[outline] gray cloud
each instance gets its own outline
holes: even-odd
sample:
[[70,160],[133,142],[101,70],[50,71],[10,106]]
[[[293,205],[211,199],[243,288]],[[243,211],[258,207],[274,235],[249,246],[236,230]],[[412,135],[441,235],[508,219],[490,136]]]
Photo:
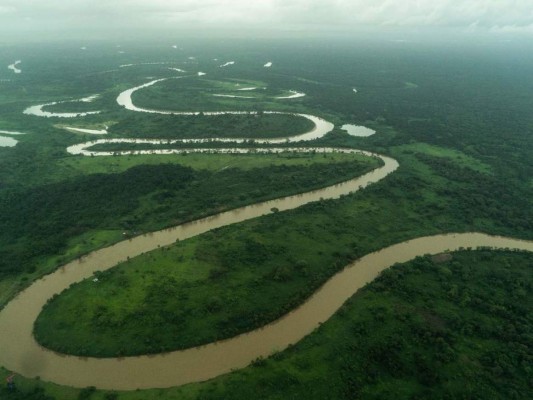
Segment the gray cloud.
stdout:
[[284,29],[298,27],[309,30],[333,27],[346,30],[373,27],[453,27],[470,31],[483,30],[499,33],[506,32],[531,32],[533,24],[533,9],[531,0],[255,0],[50,0],[3,0],[0,9],[0,25],[4,31],[35,30],[99,29],[103,27],[125,28],[130,24],[147,29],[158,28],[213,28],[222,27],[239,28]]

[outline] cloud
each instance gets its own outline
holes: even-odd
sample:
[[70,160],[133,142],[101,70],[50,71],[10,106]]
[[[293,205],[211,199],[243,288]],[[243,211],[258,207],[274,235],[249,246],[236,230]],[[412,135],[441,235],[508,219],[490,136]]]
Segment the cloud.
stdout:
[[16,12],[16,8],[11,6],[0,6],[0,15],[5,14],[7,14]]
[[491,27],[490,31],[494,33],[529,33],[533,34],[533,23],[531,23],[531,24],[523,26],[512,25],[500,26],[496,25],[496,26]]
[[185,28],[202,27],[212,27],[284,29],[300,26],[310,30],[331,26],[347,30],[365,27],[448,27],[461,28],[467,31],[484,30],[495,32],[530,31],[533,23],[533,8],[530,0],[256,0],[68,0],[3,0],[0,9],[0,24],[15,29],[20,24],[28,26],[27,20],[32,20],[32,26],[64,28],[113,26],[120,27],[134,24],[148,29],[157,27],[162,28],[181,27]]

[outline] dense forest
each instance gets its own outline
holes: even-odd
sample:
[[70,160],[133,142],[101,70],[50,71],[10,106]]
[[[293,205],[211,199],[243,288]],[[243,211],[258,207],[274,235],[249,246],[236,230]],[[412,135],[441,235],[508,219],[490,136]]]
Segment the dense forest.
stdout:
[[121,137],[161,138],[168,139],[179,137],[188,138],[211,138],[215,137],[242,138],[270,138],[292,136],[310,131],[315,127],[312,122],[302,117],[289,115],[275,115],[262,113],[257,115],[231,115],[209,116],[205,115],[191,116],[168,116],[164,115],[152,116],[131,116],[111,126],[110,133]]
[[171,226],[220,211],[267,199],[296,193],[338,182],[362,174],[378,164],[375,160],[369,158],[367,162],[352,161],[332,165],[314,164],[304,169],[282,165],[244,171],[236,168],[228,168],[218,172],[198,171],[178,165],[159,164],[134,167],[122,173],[114,174],[93,174],[73,180],[48,185],[37,188],[5,191],[0,194],[0,207],[3,211],[0,217],[0,276],[34,272],[41,258],[63,253],[69,239],[97,230],[114,230],[123,231],[126,237]]

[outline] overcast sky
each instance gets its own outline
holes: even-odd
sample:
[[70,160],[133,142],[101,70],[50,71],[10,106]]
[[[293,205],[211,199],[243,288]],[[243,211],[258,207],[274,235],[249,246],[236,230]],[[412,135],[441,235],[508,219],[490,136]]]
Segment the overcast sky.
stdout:
[[512,32],[533,34],[533,0],[0,0],[0,32],[4,41],[33,32],[47,35],[68,33],[74,36],[94,36],[102,32],[150,32],[167,30],[195,32],[210,31],[221,28],[234,31],[248,32],[252,30],[278,32],[342,31],[434,28],[451,28],[468,32],[488,32],[497,33]]

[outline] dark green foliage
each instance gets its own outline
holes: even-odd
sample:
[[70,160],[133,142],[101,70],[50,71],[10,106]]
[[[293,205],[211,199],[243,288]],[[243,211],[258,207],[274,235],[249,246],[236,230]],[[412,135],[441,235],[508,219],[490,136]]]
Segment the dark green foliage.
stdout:
[[36,387],[28,391],[22,391],[18,389],[10,390],[2,386],[0,389],[0,399],[5,400],[54,400],[54,397],[45,394],[44,389],[40,387]]
[[159,166],[144,166],[133,168],[123,174],[109,175],[93,175],[70,182],[49,185],[30,190],[3,192],[0,198],[0,208],[4,211],[0,217],[0,242],[4,244],[0,252],[0,274],[8,274],[33,269],[37,258],[43,256],[57,254],[63,249],[68,239],[95,228],[107,227],[129,229],[128,220],[123,219],[138,207],[139,198],[161,188],[171,191],[177,191],[183,188],[193,180],[194,173],[191,169],[163,164]]
[[91,398],[96,391],[96,388],[94,387],[88,387],[81,390],[78,395],[78,400],[86,400]]
[[533,232],[533,220],[529,217],[533,215],[533,202],[531,202],[531,189],[520,184],[518,180],[509,180],[497,175],[482,173],[467,167],[461,166],[449,159],[427,155],[422,153],[415,153],[416,158],[428,165],[437,175],[448,179],[450,184],[437,190],[436,193],[439,198],[451,198],[450,206],[458,216],[468,223],[472,223],[483,215],[487,220],[502,221],[518,230],[525,232]]
[[110,132],[117,137],[152,138],[161,138],[165,139],[180,138],[205,138],[222,137],[245,138],[270,138],[291,136],[311,131],[314,126],[312,122],[302,117],[287,115],[274,115],[270,114],[252,115],[232,115],[210,116],[201,115],[191,116],[170,116],[166,115],[146,116],[142,114],[131,116],[111,127]]
[[346,162],[334,166],[314,165],[304,169],[288,166],[275,166],[245,171],[233,168],[218,172],[198,171],[178,165],[164,164],[139,166],[118,174],[95,174],[64,182],[28,189],[4,191],[0,196],[0,241],[3,245],[0,249],[0,276],[34,271],[40,257],[60,254],[66,246],[67,240],[89,231],[101,229],[123,230],[129,235],[159,229],[226,209],[261,200],[299,192],[329,184],[361,174],[370,169],[357,162]]

